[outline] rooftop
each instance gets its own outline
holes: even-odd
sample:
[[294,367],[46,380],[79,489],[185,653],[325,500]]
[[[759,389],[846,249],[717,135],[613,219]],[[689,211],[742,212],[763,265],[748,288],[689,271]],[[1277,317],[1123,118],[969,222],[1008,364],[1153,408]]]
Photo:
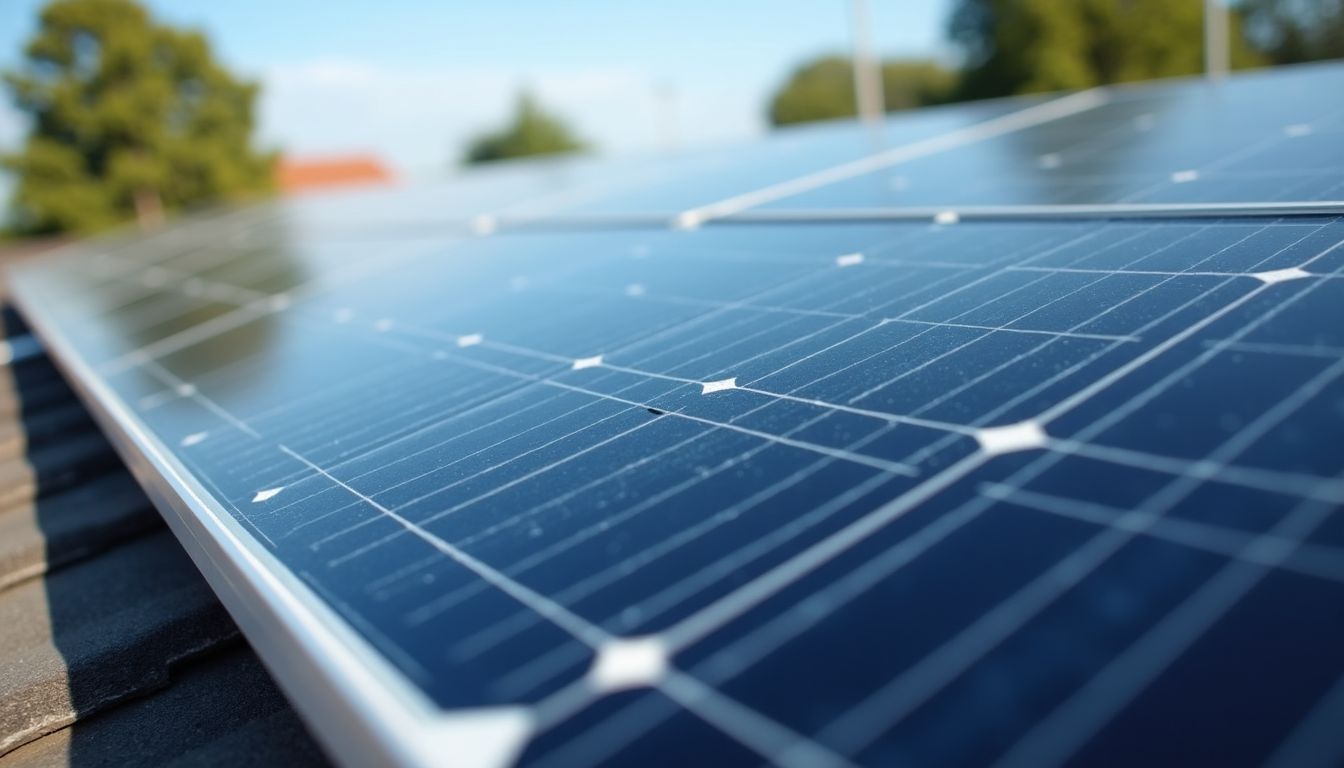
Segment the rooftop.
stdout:
[[395,178],[377,157],[366,155],[313,158],[283,158],[278,164],[276,172],[278,185],[285,194],[302,193],[337,188],[384,185],[391,183]]

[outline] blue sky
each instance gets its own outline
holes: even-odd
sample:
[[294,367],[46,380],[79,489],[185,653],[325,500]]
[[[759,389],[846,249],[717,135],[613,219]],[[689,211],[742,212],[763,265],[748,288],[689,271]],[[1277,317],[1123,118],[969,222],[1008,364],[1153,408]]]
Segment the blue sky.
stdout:
[[[688,145],[738,139],[762,132],[765,100],[796,63],[814,54],[848,49],[848,0],[687,0],[677,3],[515,0],[496,3],[452,3],[428,0],[148,0],[152,11],[163,20],[206,30],[228,66],[262,82],[261,135],[264,142],[297,155],[371,151],[410,175],[440,172],[456,159],[466,138],[505,119],[518,88],[528,86],[550,107],[566,116],[588,140],[607,153],[647,151],[670,141]],[[951,0],[871,0],[876,45],[882,55],[950,57],[943,33]],[[0,1],[0,67],[13,66],[34,26],[42,0]],[[13,147],[25,128],[7,103],[0,111],[0,147]]]

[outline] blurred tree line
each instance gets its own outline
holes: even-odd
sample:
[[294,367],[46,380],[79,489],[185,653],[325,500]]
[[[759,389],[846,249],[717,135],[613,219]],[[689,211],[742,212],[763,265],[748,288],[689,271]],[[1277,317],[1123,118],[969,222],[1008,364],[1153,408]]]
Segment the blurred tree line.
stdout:
[[[136,0],[52,0],[41,13],[38,31],[26,46],[23,64],[3,77],[17,105],[31,117],[32,132],[20,151],[0,158],[0,163],[16,177],[11,219],[20,233],[89,232],[132,218],[149,227],[173,210],[267,193],[272,187],[275,156],[252,148],[258,85],[235,78],[218,64],[202,34],[157,24]],[[1202,0],[958,0],[948,30],[963,55],[958,72],[931,61],[887,61],[881,68],[886,108],[896,110],[969,99],[1088,87],[1104,84],[1195,73],[1202,68]],[[1246,67],[1344,57],[1344,0],[1235,0],[1232,12],[1233,66]],[[776,125],[849,116],[856,113],[850,60],[832,55],[802,65],[770,100],[769,119]],[[582,150],[585,144],[527,94],[521,95],[510,124],[474,139],[463,158],[469,163]]]
[[[959,72],[928,61],[887,61],[881,67],[887,109],[891,111],[956,101],[1091,87],[1099,85],[1199,73],[1203,67],[1203,0],[957,0],[949,25],[949,36],[963,56]],[[1230,42],[1233,68],[1242,68],[1344,57],[1344,0],[1241,0],[1230,7]],[[856,114],[851,60],[829,55],[801,65],[773,97],[767,113],[773,125],[852,116]]]
[[1244,0],[1237,6],[1246,40],[1273,65],[1291,64],[1328,59],[1344,58],[1344,0]]
[[[769,105],[769,117],[772,124],[781,125],[856,115],[855,91],[851,59],[839,56],[826,56],[804,64],[793,73],[787,85],[776,94]],[[885,61],[881,67],[884,104],[891,111],[944,103],[954,98],[957,81],[955,74],[932,61],[916,60]]]
[[16,105],[30,116],[32,128],[23,149],[0,160],[17,178],[11,207],[13,226],[20,233],[90,232],[133,218],[148,228],[174,210],[266,192],[272,185],[274,156],[251,148],[257,85],[236,79],[218,65],[203,35],[156,24],[135,0],[55,0],[41,12],[38,31],[26,46],[23,67],[3,74]]

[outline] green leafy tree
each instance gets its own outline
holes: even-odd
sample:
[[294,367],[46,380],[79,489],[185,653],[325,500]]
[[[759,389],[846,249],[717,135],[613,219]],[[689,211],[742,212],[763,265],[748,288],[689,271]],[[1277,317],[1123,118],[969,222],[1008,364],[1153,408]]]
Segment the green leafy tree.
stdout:
[[569,153],[584,151],[586,147],[559,118],[545,112],[529,93],[524,92],[519,96],[512,123],[500,131],[489,133],[478,137],[471,142],[465,156],[465,163],[476,164],[521,157]]
[[[838,56],[827,56],[807,62],[794,71],[787,82],[773,96],[769,106],[769,120],[775,126],[853,116],[857,113],[851,59]],[[892,60],[882,64],[882,78],[885,108],[890,111],[926,106],[947,101],[955,84],[955,75],[931,61],[915,60]]]
[[1242,16],[1247,39],[1274,64],[1292,64],[1324,59],[1344,58],[1344,0],[1246,0],[1237,7]]
[[[960,0],[952,15],[950,33],[965,53],[966,67],[957,97],[980,98],[1024,93],[1087,88],[1099,85],[1197,73],[1203,69],[1203,0]],[[1240,33],[1239,17],[1232,18],[1232,62],[1235,67],[1255,66],[1264,62],[1245,42]]]
[[852,116],[857,112],[851,64],[846,58],[831,56],[805,63],[793,72],[788,81],[772,98],[769,107],[769,119],[774,126]]
[[884,104],[887,111],[896,111],[945,103],[951,100],[957,80],[955,73],[934,62],[925,60],[889,60],[882,64],[882,76],[884,95]]
[[250,145],[258,86],[235,79],[217,64],[203,35],[158,25],[135,0],[55,0],[41,12],[39,30],[26,46],[24,67],[3,75],[17,105],[31,116],[32,130],[21,152],[3,158],[4,165],[16,175],[13,222],[26,232],[93,231],[135,216],[144,226],[153,226],[167,212],[195,205],[234,199],[270,189],[274,156],[255,152]]

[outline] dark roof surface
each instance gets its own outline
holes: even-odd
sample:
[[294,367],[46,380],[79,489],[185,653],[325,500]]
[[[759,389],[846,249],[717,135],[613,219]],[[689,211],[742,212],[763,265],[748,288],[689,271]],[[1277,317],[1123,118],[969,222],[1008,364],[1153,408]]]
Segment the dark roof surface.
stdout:
[[0,768],[16,765],[245,764],[321,765],[324,758],[212,592],[57,371],[27,336],[27,330],[10,310],[3,311],[4,335],[15,359],[0,368]]

